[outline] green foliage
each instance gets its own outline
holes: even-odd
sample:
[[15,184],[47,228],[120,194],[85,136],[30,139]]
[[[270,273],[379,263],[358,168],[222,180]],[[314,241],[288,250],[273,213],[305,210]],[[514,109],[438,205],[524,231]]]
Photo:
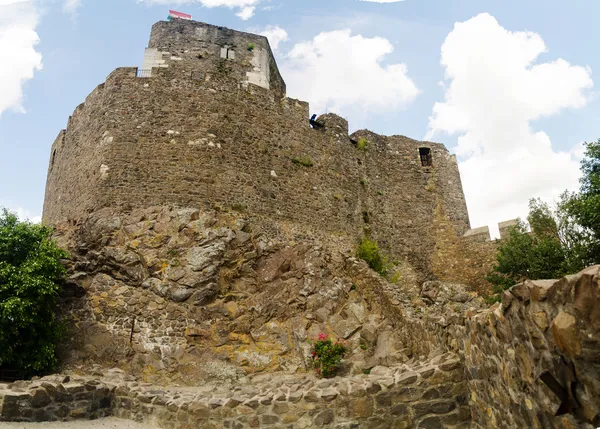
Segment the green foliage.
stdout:
[[368,182],[366,178],[362,177],[360,179],[360,183],[363,188],[367,186],[368,184]]
[[255,44],[254,43],[250,43],[248,46],[248,50],[250,51],[254,50],[255,46]]
[[292,161],[294,164],[306,167],[311,167],[314,165],[312,160],[310,157],[304,156],[303,157],[297,158],[293,158]]
[[364,151],[367,151],[369,145],[367,140],[363,137],[362,137],[358,140],[357,145],[357,149]]
[[56,346],[61,337],[62,327],[55,317],[56,304],[60,288],[58,283],[66,272],[60,260],[69,256],[51,240],[51,229],[43,226],[19,221],[15,215],[4,210],[0,216],[0,366],[19,370],[31,375],[52,370],[58,362],[56,354]]
[[314,340],[311,354],[313,366],[320,377],[329,378],[335,375],[343,358],[347,352],[347,347],[341,342],[334,342],[324,334],[320,333],[317,340]]
[[581,164],[582,177],[580,180],[581,184],[579,193],[565,193],[563,196],[563,203],[562,208],[571,223],[577,225],[575,239],[579,238],[587,241],[586,245],[587,249],[586,254],[581,256],[586,257],[588,265],[600,262],[600,140],[596,140],[598,141],[586,143],[586,148],[585,157]]
[[[527,279],[556,278],[579,271],[587,266],[600,263],[600,140],[586,143],[585,157],[581,163],[582,178],[579,192],[564,192],[554,210],[539,199],[531,199],[528,220],[532,232],[527,231],[525,223],[521,222],[509,231],[508,237],[501,240],[496,265],[486,278],[490,282],[495,286],[495,292],[499,293],[517,283]],[[490,302],[499,299],[497,295],[489,298]]]
[[[592,261],[587,254],[589,249],[590,239],[568,214],[565,208],[569,201],[569,196],[565,193],[554,211],[545,203],[539,199],[530,199],[528,221],[532,231],[528,232],[526,223],[520,220],[514,227],[509,228],[508,237],[504,237],[500,243],[497,256],[497,263],[486,278],[494,287],[497,294],[524,280],[531,279],[546,279],[559,278],[567,274],[575,273],[586,267]],[[498,296],[491,296],[488,302],[494,302],[498,300]]]
[[383,255],[380,250],[378,243],[366,237],[365,236],[358,246],[357,252],[357,256],[367,262],[370,268],[382,275],[386,275],[389,269],[389,264],[387,256]]
[[393,274],[389,279],[390,282],[394,284],[398,284],[400,281],[402,277],[401,272],[396,270]]

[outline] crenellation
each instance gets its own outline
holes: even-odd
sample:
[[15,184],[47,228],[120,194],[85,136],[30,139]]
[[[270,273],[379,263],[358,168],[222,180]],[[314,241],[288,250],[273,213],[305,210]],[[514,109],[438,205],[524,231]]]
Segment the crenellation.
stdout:
[[512,219],[502,222],[498,223],[499,232],[500,234],[500,238],[506,238],[508,233],[510,229],[518,224],[518,220],[516,219]]
[[483,242],[490,241],[490,233],[489,226],[485,226],[477,228],[468,230],[464,235],[464,237],[474,241],[481,241]]

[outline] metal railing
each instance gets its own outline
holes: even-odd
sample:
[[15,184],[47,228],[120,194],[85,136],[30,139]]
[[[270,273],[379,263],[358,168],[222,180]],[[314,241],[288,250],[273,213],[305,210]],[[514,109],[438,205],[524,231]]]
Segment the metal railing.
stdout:
[[137,72],[137,77],[140,78],[150,78],[152,74],[152,70],[150,69],[138,69]]

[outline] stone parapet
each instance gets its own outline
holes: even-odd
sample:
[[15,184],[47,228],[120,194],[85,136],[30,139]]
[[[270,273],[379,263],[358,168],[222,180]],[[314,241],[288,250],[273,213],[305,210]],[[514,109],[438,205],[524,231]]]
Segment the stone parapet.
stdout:
[[468,230],[463,236],[468,239],[473,241],[484,242],[490,240],[490,232],[488,226],[485,226],[477,228]]

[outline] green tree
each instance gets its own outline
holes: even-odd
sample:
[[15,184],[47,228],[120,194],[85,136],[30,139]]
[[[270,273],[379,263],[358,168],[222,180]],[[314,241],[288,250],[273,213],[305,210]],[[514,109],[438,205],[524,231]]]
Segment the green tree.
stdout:
[[42,373],[53,369],[57,363],[56,347],[62,332],[61,325],[55,316],[57,301],[60,290],[59,282],[66,272],[60,260],[69,256],[51,240],[52,230],[45,226],[19,221],[16,215],[4,210],[0,214],[0,367],[22,370],[28,375]]
[[[495,286],[495,292],[499,292],[520,282],[527,279],[554,278],[561,275],[565,258],[564,250],[559,239],[552,230],[545,229],[538,235],[535,230],[528,232],[526,223],[519,219],[518,224],[508,230],[508,236],[500,241],[497,257],[497,263],[486,279]],[[533,222],[541,221],[543,226],[551,226],[552,222],[547,213],[535,211],[534,217],[541,216]]]
[[585,256],[589,263],[596,263],[600,262],[600,139],[594,142],[590,142],[586,143],[585,157],[581,163],[582,178],[580,180],[581,185],[578,193],[565,193],[565,200],[563,206],[564,211],[579,227],[578,233],[586,239],[587,253]]

